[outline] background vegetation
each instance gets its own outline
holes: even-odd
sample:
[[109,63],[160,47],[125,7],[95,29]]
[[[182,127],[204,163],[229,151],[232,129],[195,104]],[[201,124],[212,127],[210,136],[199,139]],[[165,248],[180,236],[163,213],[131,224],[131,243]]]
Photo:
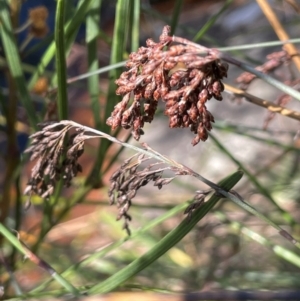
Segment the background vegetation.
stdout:
[[[25,298],[60,297],[70,293],[74,295],[85,293],[92,295],[114,291],[127,292],[180,293],[193,291],[246,290],[274,292],[299,288],[300,255],[299,250],[299,129],[299,58],[295,45],[299,40],[284,46],[286,54],[279,55],[284,41],[297,36],[299,21],[299,7],[295,1],[277,1],[270,7],[267,1],[186,1],[90,0],[45,2],[45,7],[40,7],[42,1],[0,1],[1,131],[1,182],[0,223],[1,263],[0,270],[3,298],[10,300],[21,300]],[[117,80],[129,54],[144,45],[148,37],[157,41],[165,24],[171,25],[172,33],[208,47],[217,48],[244,63],[230,64],[222,103],[212,99],[208,105],[216,120],[208,140],[193,147],[190,142],[193,135],[186,129],[170,129],[160,106],[153,123],[145,127],[145,135],[140,139],[160,154],[190,167],[196,172],[225,189],[221,194],[208,196],[205,204],[195,211],[190,220],[183,214],[195,196],[195,191],[209,188],[198,175],[177,177],[172,183],[160,190],[150,185],[139,190],[130,210],[132,234],[129,238],[116,218],[118,209],[109,205],[108,192],[110,175],[135,151],[106,139],[92,140],[85,144],[85,152],[80,161],[84,171],[72,180],[72,187],[66,188],[59,182],[50,200],[46,201],[37,196],[31,196],[31,208],[24,210],[29,198],[23,195],[33,165],[24,151],[29,142],[28,136],[37,131],[38,122],[56,120],[72,120],[117,137],[122,141],[140,147],[139,143],[131,139],[129,131],[119,130],[112,132],[106,122],[119,98],[115,93]],[[245,70],[261,79],[249,80],[249,74],[235,80]],[[234,187],[237,194],[222,194]],[[252,66],[261,66],[259,74]],[[178,164],[167,160],[167,164]]]

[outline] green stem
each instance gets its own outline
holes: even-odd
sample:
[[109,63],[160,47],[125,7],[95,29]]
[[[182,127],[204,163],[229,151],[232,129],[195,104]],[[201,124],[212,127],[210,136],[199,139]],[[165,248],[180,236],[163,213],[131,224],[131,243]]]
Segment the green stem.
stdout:
[[252,67],[226,54],[220,52],[218,56],[221,59],[242,69],[243,70],[255,75],[256,76],[276,88],[289,95],[293,97],[297,100],[300,101],[300,93],[296,90],[279,81],[272,77],[259,71]]
[[[181,222],[179,226],[172,230],[151,249],[146,253],[103,282],[94,286],[87,291],[90,294],[108,293],[147,267],[153,262],[159,258],[174,246],[186,235],[190,232],[193,228],[214,206],[220,199],[221,197],[213,195],[207,202],[194,213],[190,219],[186,219]],[[224,190],[229,190],[241,179],[243,174],[240,170],[222,180],[219,184]]]
[[[26,256],[28,256],[28,251],[24,248],[22,244],[2,223],[0,223],[0,233],[15,247],[18,251]],[[47,270],[55,280],[59,283],[69,292],[76,296],[80,296],[80,292],[70,283],[59,274],[51,267],[47,264],[49,268],[44,270]]]
[[57,3],[56,15],[55,26],[55,35],[56,57],[57,83],[58,83],[58,110],[60,119],[68,119],[68,102],[67,87],[66,83],[67,79],[66,65],[65,50],[65,40],[64,27],[65,5],[65,0],[58,0]]

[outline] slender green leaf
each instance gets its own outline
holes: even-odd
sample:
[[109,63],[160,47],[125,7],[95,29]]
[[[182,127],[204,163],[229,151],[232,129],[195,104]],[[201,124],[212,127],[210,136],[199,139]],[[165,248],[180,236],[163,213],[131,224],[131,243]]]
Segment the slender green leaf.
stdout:
[[[113,290],[148,266],[164,254],[181,240],[186,235],[190,232],[193,228],[214,206],[218,202],[220,198],[219,196],[213,195],[205,204],[196,211],[190,219],[186,219],[178,226],[171,231],[152,248],[146,253],[103,282],[92,287],[88,291],[89,294],[106,293]],[[243,174],[240,170],[222,180],[219,184],[224,190],[230,190],[241,178]]]
[[[16,249],[21,253],[27,256],[29,254],[28,253],[24,248],[20,241],[1,223],[0,224],[0,232]],[[80,294],[78,290],[70,283],[59,274],[54,271],[51,267],[51,276],[59,283],[69,292],[75,295],[75,296],[79,296]],[[46,270],[49,272],[50,272],[50,271]]]
[[182,6],[184,1],[182,0],[176,0],[175,3],[172,16],[171,23],[171,30],[170,34],[173,35],[174,35],[178,22],[181,11]]
[[260,43],[249,44],[237,45],[227,47],[223,47],[217,48],[221,51],[225,51],[244,50],[258,48],[272,47],[276,46],[280,46],[288,43],[292,43],[297,44],[295,43],[300,43],[300,39],[298,38],[296,39],[291,39],[284,41],[272,41]]
[[133,0],[133,16],[132,29],[131,46],[131,50],[132,52],[135,51],[139,48],[139,41],[140,23],[140,0]]
[[[110,63],[113,64],[117,63],[123,60],[124,56],[126,41],[125,37],[127,36],[126,28],[128,28],[130,23],[130,18],[128,1],[124,0],[118,0],[116,8],[116,13],[112,46]],[[101,130],[105,132],[109,132],[110,128],[106,124],[106,120],[110,115],[115,105],[119,101],[119,97],[115,93],[116,87],[115,80],[120,76],[121,70],[117,69],[112,69],[109,74],[109,85],[107,99],[105,109],[105,113],[103,116],[103,120],[100,125],[102,125]],[[99,179],[102,177],[99,173],[101,169],[107,150],[111,143],[106,139],[101,141],[101,142],[97,158],[93,169],[88,177],[87,176],[86,185],[91,185],[97,187],[99,186]]]
[[[154,227],[160,224],[166,220],[179,213],[184,211],[186,209],[190,202],[187,202],[180,204],[169,210],[165,213],[149,222],[142,228],[134,232],[129,236],[119,240],[105,247],[99,251],[95,252],[81,261],[71,266],[61,274],[65,277],[69,275],[72,272],[76,270],[81,267],[85,266],[91,263],[95,260],[103,257],[112,251],[120,247],[126,242],[143,234],[147,232]],[[48,284],[54,280],[50,279],[42,284],[29,292],[32,293],[37,292],[45,289]]]
[[58,110],[60,120],[68,119],[68,102],[67,87],[66,83],[67,79],[66,63],[65,42],[64,27],[65,5],[65,0],[58,0],[57,3],[56,15],[55,28],[55,40],[56,52],[55,50],[56,56],[56,68],[58,79],[57,84],[58,82]]
[[193,41],[199,41],[204,35],[215,23],[218,19],[227,9],[231,4],[234,1],[232,0],[228,0],[223,4],[222,8],[205,23],[195,36],[194,35]]
[[18,51],[18,47],[16,43],[10,18],[9,8],[6,1],[0,1],[0,34],[2,41],[2,46],[4,49],[10,72],[16,84],[20,97],[21,102],[26,110],[31,126],[36,129],[36,125],[38,121],[37,115],[32,101],[29,92],[27,88],[25,79],[21,65],[21,60]]
[[[72,44],[74,40],[74,33],[79,29],[92,2],[92,0],[81,0],[78,4],[77,8],[72,19],[69,21],[65,27],[65,49],[69,49]],[[44,73],[46,68],[54,57],[56,49],[54,40],[49,46],[42,57],[36,71],[31,77],[28,85],[29,89],[32,89],[35,83],[39,77]]]
[[289,95],[293,97],[297,100],[300,101],[300,92],[274,78],[267,74],[261,72],[245,63],[242,62],[234,58],[229,56],[224,53],[220,53],[220,54],[219,58],[225,61],[238,67],[243,70],[255,75],[257,77],[261,79],[272,86]]
[[[124,0],[118,0],[116,9],[116,13],[114,31],[112,45],[110,64],[114,64],[118,63],[124,59],[124,54],[126,42],[125,38],[127,33],[126,32],[126,28],[130,22],[129,17],[129,10],[128,1]],[[121,70],[117,69],[112,69],[109,74],[110,83],[108,93],[108,97],[107,101],[105,114],[104,118],[109,117],[116,103],[120,98],[115,96],[116,84],[113,82],[121,75]]]
[[287,222],[291,224],[295,224],[295,221],[291,215],[280,207],[273,198],[269,191],[265,188],[249,170],[239,161],[233,156],[230,152],[214,135],[210,134],[209,135],[212,140],[222,152],[228,156],[241,170],[243,170],[248,177],[250,181],[254,184],[258,191],[268,198],[275,207],[281,212],[282,216]]
[[[92,2],[91,8],[88,13],[86,23],[86,39],[88,55],[88,72],[94,72],[99,69],[97,40],[99,32],[100,16],[100,12],[102,0],[97,0]],[[90,102],[92,111],[94,118],[96,128],[99,129],[101,128],[100,112],[99,97],[99,78],[97,74],[88,77],[88,89],[90,97]]]
[[261,235],[238,222],[236,221],[232,221],[228,219],[227,218],[223,212],[218,211],[214,213],[219,217],[221,221],[229,223],[232,228],[238,231],[241,231],[242,233],[260,244],[270,248],[276,255],[298,267],[300,267],[300,258],[298,255],[291,251],[281,246],[275,244]]

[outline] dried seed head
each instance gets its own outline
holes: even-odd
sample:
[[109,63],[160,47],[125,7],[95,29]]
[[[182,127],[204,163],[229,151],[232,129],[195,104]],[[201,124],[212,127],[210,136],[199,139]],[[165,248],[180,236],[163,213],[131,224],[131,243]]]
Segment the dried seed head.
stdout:
[[32,153],[30,160],[38,160],[31,170],[31,176],[25,189],[24,194],[31,196],[33,194],[37,194],[47,200],[53,193],[56,184],[61,178],[66,187],[70,186],[72,180],[78,173],[82,171],[82,167],[78,162],[78,158],[84,153],[84,140],[90,137],[85,135],[83,130],[79,129],[73,134],[68,137],[68,132],[73,126],[67,123],[63,124],[59,123],[47,122],[43,124],[40,124],[41,130],[31,136],[32,140],[31,144],[25,152],[28,153]]
[[[158,43],[148,38],[146,46],[139,48],[137,52],[132,52],[126,65],[129,70],[123,73],[116,82],[119,87],[116,93],[123,96],[123,100],[116,105],[106,123],[114,129],[121,126],[125,129],[131,129],[134,138],[138,140],[143,133],[142,129],[145,122],[152,122],[159,100],[165,102],[165,113],[169,118],[169,124],[170,128],[181,127],[188,127],[197,135],[193,141],[193,145],[197,144],[200,140],[205,141],[208,136],[207,131],[211,131],[213,119],[211,113],[207,111],[205,104],[207,100],[214,98],[221,101],[224,87],[221,81],[227,75],[228,65],[222,62],[212,55],[198,56],[199,51],[195,46],[182,44],[171,45],[173,38],[169,36],[170,26],[165,26]],[[130,94],[134,96],[132,104],[129,105]]]
[[138,169],[142,163],[150,159],[142,155],[136,155],[126,160],[118,170],[114,172],[110,179],[111,183],[108,194],[110,200],[110,204],[116,204],[119,209],[117,220],[124,218],[124,228],[129,235],[130,233],[128,221],[132,218],[128,214],[132,200],[136,195],[137,191],[142,187],[153,181],[155,186],[156,186],[160,189],[165,185],[169,184],[174,178],[162,178],[162,172],[171,168],[169,167],[161,167],[162,162],[158,162],[151,164],[149,164],[140,171]]

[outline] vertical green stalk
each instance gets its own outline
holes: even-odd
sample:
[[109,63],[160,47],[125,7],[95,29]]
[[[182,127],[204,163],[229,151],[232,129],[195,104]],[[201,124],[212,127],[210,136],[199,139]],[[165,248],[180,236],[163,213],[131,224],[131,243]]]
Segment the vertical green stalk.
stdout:
[[[92,0],[81,0],[79,2],[74,15],[72,19],[67,23],[64,29],[65,33],[66,49],[70,48],[74,40],[75,33],[81,25],[86,13],[91,5]],[[45,72],[46,68],[49,64],[55,55],[56,47],[54,42],[49,45],[49,46],[43,55],[38,66],[37,65],[36,70],[32,75],[29,81],[28,86],[29,89],[32,89],[38,78]],[[0,3],[1,5],[1,0]]]
[[[125,28],[129,28],[130,20],[129,8],[130,8],[129,1],[125,0],[118,0],[116,7],[116,12],[112,45],[110,64],[114,64],[119,62],[123,60],[125,49],[127,32]],[[115,80],[120,76],[121,70],[117,69],[112,69],[109,74],[109,85],[107,98],[106,102],[105,111],[102,118],[101,127],[103,132],[109,132],[110,130],[109,126],[106,125],[106,120],[110,115],[115,105],[119,101],[119,97],[115,95],[116,87]],[[112,142],[102,138],[99,150],[97,160],[92,171],[85,181],[86,185],[91,185],[95,187],[99,186],[99,179],[101,175],[99,173],[106,155],[107,150]]]
[[178,22],[181,10],[181,8],[183,4],[183,0],[176,0],[175,3],[172,17],[171,24],[171,35],[174,35]]
[[26,82],[21,65],[21,61],[18,50],[10,18],[10,13],[9,8],[6,2],[2,0],[0,3],[0,36],[2,41],[2,45],[6,58],[11,76],[16,85],[16,89],[20,96],[20,100],[26,111],[31,126],[36,129],[36,125],[38,121],[37,115],[32,102],[29,92],[27,88]]
[[[86,39],[88,55],[88,72],[94,72],[99,69],[97,40],[99,33],[100,15],[100,11],[102,0],[95,0],[92,4],[91,8],[87,16],[86,25]],[[100,116],[102,112],[100,112],[99,97],[99,74],[94,74],[88,78],[88,89],[90,98],[90,102],[96,128],[100,130],[103,126],[103,120],[101,120]],[[93,186],[98,186],[101,180],[100,177],[100,170],[102,162],[101,156],[102,158],[102,142],[98,149],[96,160],[95,164],[89,176],[85,182],[89,184],[93,183]]]
[[193,41],[199,41],[204,35],[214,24],[222,14],[223,14],[233,1],[234,0],[227,0],[222,7],[218,13],[217,13],[208,20],[202,27],[195,36],[194,35]]
[[[97,44],[97,40],[99,33],[100,16],[100,12],[101,4],[102,0],[94,0],[89,11],[87,15],[86,22],[86,40],[88,56],[88,72],[94,72],[99,69],[98,57],[97,52],[98,49]],[[101,127],[100,113],[99,98],[99,74],[94,74],[87,79],[91,107],[95,123],[95,128],[100,129]]]
[[[128,0],[118,0],[116,8],[116,15],[115,20],[113,37],[111,55],[110,64],[114,64],[119,62],[123,60],[126,42],[125,38],[127,33],[126,32],[126,28],[129,22],[130,22],[129,17],[129,5]],[[110,81],[108,93],[105,114],[105,118],[109,117],[115,105],[118,101],[120,97],[116,97],[115,90],[116,92],[116,85],[114,82],[121,74],[121,69],[112,69],[109,74],[109,79]],[[109,129],[108,125],[106,129]]]
[[[7,76],[9,91],[7,102],[6,110],[6,119],[7,123],[6,125],[7,147],[5,154],[6,164],[4,173],[3,186],[3,190],[2,195],[0,201],[0,223],[5,223],[6,219],[9,214],[10,207],[13,202],[14,197],[12,191],[14,180],[14,174],[17,167],[19,163],[19,156],[17,142],[17,134],[15,129],[17,105],[16,83],[9,72],[7,72]],[[1,246],[2,237],[0,237],[0,244]]]
[[56,58],[57,81],[58,89],[58,111],[60,120],[68,119],[68,102],[67,87],[66,83],[67,79],[66,63],[65,50],[65,40],[64,27],[65,5],[65,0],[58,0],[57,3],[55,25],[55,36]]
[[140,0],[133,0],[133,14],[132,19],[133,17],[132,23],[132,27],[131,46],[131,51],[137,51],[137,50],[139,47],[139,40],[140,22]]

